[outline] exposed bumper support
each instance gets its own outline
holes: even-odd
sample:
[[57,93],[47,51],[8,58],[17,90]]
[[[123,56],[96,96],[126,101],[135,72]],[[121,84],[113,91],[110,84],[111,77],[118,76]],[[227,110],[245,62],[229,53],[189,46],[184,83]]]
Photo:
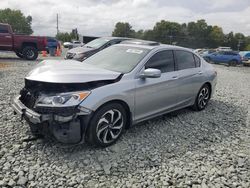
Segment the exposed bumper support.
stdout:
[[12,105],[13,108],[15,113],[16,113],[22,117],[27,117],[30,121],[31,122],[35,124],[40,123],[44,121],[49,120],[49,115],[43,115],[39,114],[28,108],[22,103],[19,99],[20,96],[19,96],[14,99],[14,103]]
[[[80,109],[80,112],[66,117],[54,114],[40,114],[26,107],[19,99],[20,95],[14,99],[12,106],[14,110],[15,113],[26,119],[29,123],[31,130],[34,134],[41,134],[47,136],[49,136],[46,134],[52,133],[52,134],[59,142],[66,143],[77,143],[81,141],[83,141],[84,130],[85,130],[88,123],[88,121],[84,121],[84,119],[89,119],[88,116],[91,112],[90,110],[83,108]],[[79,119],[78,116],[82,116]]]

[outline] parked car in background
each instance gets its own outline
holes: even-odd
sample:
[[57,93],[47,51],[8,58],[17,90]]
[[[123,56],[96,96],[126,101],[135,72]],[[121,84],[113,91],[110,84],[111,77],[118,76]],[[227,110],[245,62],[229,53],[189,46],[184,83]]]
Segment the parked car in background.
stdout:
[[220,63],[225,63],[229,65],[230,66],[235,66],[241,63],[241,55],[240,57],[239,53],[231,51],[220,51],[218,52],[217,52],[205,55],[203,57],[207,62]]
[[18,57],[27,59],[28,60],[33,60],[37,59],[38,55],[38,52],[41,51],[46,50],[47,41],[46,37],[31,36],[13,33],[11,26],[8,24],[4,24],[0,23],[0,50],[9,51],[14,51]]
[[220,51],[232,51],[231,47],[219,47],[215,50]]
[[250,51],[243,51],[239,52],[240,55],[241,56],[243,65],[246,66],[250,66]]
[[199,52],[200,56],[202,56],[202,57],[213,53],[217,51],[214,49],[207,49],[205,50],[200,53]]
[[[38,64],[28,75],[25,79],[25,85],[18,97],[14,99],[13,107],[16,113],[23,117],[30,124],[31,132],[35,135],[52,135],[59,141],[65,143],[77,143],[85,141],[93,145],[102,146],[108,146],[116,142],[122,134],[124,129],[138,123],[166,113],[190,106],[194,109],[198,111],[205,109],[212,95],[215,90],[217,74],[213,67],[191,51],[185,48],[168,45],[156,45],[118,44],[105,49],[87,59],[83,62],[79,62],[71,60],[62,60],[59,65],[57,60],[46,60]],[[96,42],[91,46],[98,46],[102,41]]]
[[243,61],[245,60],[249,60],[250,58],[250,51],[243,51],[239,52],[239,53]]
[[63,45],[65,48],[69,48],[70,49],[78,47],[84,46],[84,43],[80,41],[74,41],[70,42],[64,42]]
[[205,50],[203,49],[196,49],[194,50],[193,51],[193,52],[199,54],[203,52]]
[[94,40],[88,43],[81,47],[74,48],[70,50],[66,53],[65,59],[73,59],[78,61],[82,61],[96,53],[106,48],[115,44],[119,44],[121,42],[125,40],[128,40],[128,38],[118,37],[103,37]]
[[242,64],[245,66],[250,66],[250,59],[242,61]]

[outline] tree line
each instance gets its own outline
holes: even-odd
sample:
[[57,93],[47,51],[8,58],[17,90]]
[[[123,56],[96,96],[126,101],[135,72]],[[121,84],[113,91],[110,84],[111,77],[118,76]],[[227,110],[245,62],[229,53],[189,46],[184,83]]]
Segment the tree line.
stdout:
[[[202,19],[195,22],[192,22],[180,24],[180,23],[163,20],[156,23],[153,29],[141,30],[135,31],[129,23],[125,22],[120,22],[116,23],[112,36],[124,37],[128,37],[155,41],[167,44],[172,44],[192,48],[216,48],[219,46],[226,46],[230,47],[235,50],[250,50],[250,36],[246,36],[241,33],[235,33],[231,32],[227,34],[224,33],[221,27],[218,26],[208,25],[205,20]],[[33,32],[31,25],[32,23],[32,18],[29,14],[26,18],[20,10],[13,10],[8,8],[6,9],[0,9],[0,23],[7,23],[11,25],[15,33],[32,34]],[[57,39],[63,41],[70,41],[73,39],[78,39],[77,29],[74,29],[70,32],[59,32],[56,36]]]
[[125,22],[120,22],[116,23],[112,36],[121,37],[128,37],[155,41],[160,42],[166,44],[172,44],[192,48],[216,48],[219,46],[226,46],[230,47],[235,50],[250,50],[250,36],[246,36],[241,33],[235,33],[231,32],[227,34],[224,33],[221,27],[218,26],[208,25],[205,20],[202,19],[195,22],[192,22],[180,24],[180,23],[162,20],[154,25],[153,29],[135,31],[129,23]]
[[29,35],[33,33],[33,31],[31,27],[32,22],[32,18],[30,15],[26,17],[23,14],[20,10],[13,10],[8,8],[6,9],[0,9],[0,23],[7,23],[11,25],[14,32],[16,33],[23,34],[27,34]]

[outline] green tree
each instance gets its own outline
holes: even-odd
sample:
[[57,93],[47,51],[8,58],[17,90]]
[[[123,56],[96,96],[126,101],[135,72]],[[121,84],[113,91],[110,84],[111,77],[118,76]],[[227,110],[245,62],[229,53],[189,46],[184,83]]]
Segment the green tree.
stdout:
[[201,19],[194,22],[185,23],[181,24],[164,20],[156,23],[153,29],[142,30],[136,31],[132,30],[132,26],[128,23],[124,23],[118,22],[113,32],[113,36],[127,36],[147,40],[157,41],[163,43],[172,44],[176,44],[180,46],[183,46],[191,48],[216,48],[219,46],[228,46],[237,51],[239,45],[239,50],[246,50],[250,48],[250,36],[246,37],[242,33],[238,33],[234,34],[233,32],[227,33],[229,34],[224,34],[222,28],[218,26],[208,25],[205,20]]
[[213,26],[211,31],[209,35],[210,42],[210,46],[208,47],[211,47],[216,48],[222,44],[223,44],[224,40],[224,34],[222,28],[221,28],[217,26]]
[[178,36],[180,35],[181,31],[181,25],[175,22],[171,22],[163,20],[160,20],[162,21],[156,23],[153,29],[154,36],[154,40],[159,42],[171,44],[174,42],[177,42],[178,44]]
[[112,36],[117,37],[135,37],[135,32],[132,28],[132,27],[129,23],[125,22],[126,23],[122,22],[117,22],[119,23],[116,23],[114,31],[112,32]]
[[244,49],[244,50],[249,51],[250,51],[250,36],[249,36],[245,38],[246,45]]
[[6,23],[11,25],[14,32],[17,33],[28,34],[32,34],[33,32],[32,28],[31,27],[32,21],[32,17],[30,16],[25,17],[21,11],[19,10],[12,10],[8,8],[6,9],[0,9],[0,23]]
[[69,42],[73,40],[79,40],[78,32],[77,29],[71,29],[73,30],[69,33],[70,32],[59,32],[56,36],[57,39],[64,42]]
[[135,36],[134,37],[138,39],[143,39],[144,37],[144,31],[142,30],[138,30],[140,31],[135,32]]
[[74,40],[74,37],[72,33],[64,32],[59,32],[56,36],[56,37],[59,41],[66,42],[70,42],[73,38]]

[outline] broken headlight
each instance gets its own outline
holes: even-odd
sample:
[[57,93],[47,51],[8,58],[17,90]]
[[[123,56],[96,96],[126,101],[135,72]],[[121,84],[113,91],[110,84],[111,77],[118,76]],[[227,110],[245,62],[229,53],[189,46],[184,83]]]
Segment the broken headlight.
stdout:
[[79,103],[88,97],[88,95],[92,92],[88,91],[84,91],[86,92],[79,92],[63,93],[51,96],[45,95],[41,95],[38,99],[36,105],[38,107],[43,106],[47,106],[54,107],[52,106],[58,107],[63,106],[61,107],[68,106],[75,106],[79,104],[81,104]]

